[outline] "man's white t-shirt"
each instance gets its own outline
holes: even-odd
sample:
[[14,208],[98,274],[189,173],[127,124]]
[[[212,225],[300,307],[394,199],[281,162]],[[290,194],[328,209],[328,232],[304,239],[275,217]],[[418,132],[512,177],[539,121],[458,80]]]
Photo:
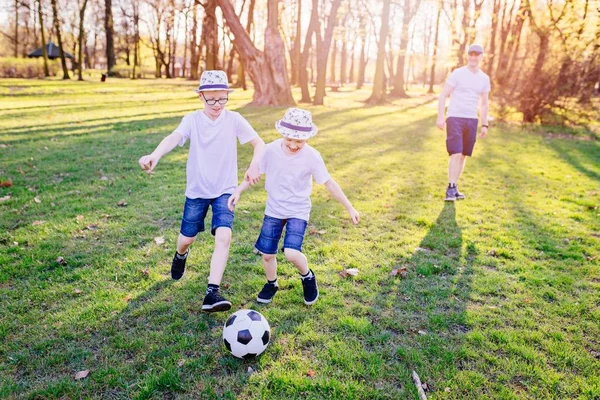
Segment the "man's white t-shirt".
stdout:
[[467,66],[456,69],[451,73],[446,82],[446,83],[454,88],[450,96],[450,101],[447,116],[452,117],[472,118],[477,119],[478,117],[477,113],[479,100],[480,95],[484,93],[489,92],[491,88],[489,76],[479,69],[476,73],[471,72]]
[[331,177],[319,152],[307,144],[294,155],[287,155],[282,148],[283,139],[278,139],[266,145],[264,154],[259,165],[260,174],[266,174],[265,187],[268,195],[266,204],[265,215],[272,217],[282,219],[296,218],[309,221],[311,206],[312,180],[313,176],[318,185],[326,183]]
[[223,109],[218,118],[213,121],[201,110],[195,111],[184,116],[180,124],[174,131],[182,136],[178,146],[183,146],[189,138],[190,146],[187,164],[187,183],[185,195],[189,198],[213,199],[227,193],[232,195],[238,184],[237,147],[236,138],[242,145],[259,136],[249,124],[239,113]]

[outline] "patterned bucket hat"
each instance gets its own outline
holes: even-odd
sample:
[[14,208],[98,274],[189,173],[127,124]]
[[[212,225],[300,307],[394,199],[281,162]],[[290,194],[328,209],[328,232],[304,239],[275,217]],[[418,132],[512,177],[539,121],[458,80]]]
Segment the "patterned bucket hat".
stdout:
[[227,76],[225,72],[221,70],[207,70],[202,73],[198,89],[195,89],[196,94],[197,93],[205,91],[220,91],[224,90],[230,92],[234,89],[230,89],[228,83]]
[[275,125],[276,130],[282,135],[288,138],[303,140],[307,140],[317,134],[318,128],[312,121],[312,115],[308,111],[296,108],[289,108],[282,119],[277,121]]

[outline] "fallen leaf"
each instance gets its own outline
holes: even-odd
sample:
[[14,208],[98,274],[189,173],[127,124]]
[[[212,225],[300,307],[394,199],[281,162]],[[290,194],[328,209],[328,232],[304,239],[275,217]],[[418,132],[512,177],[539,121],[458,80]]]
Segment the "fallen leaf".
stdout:
[[78,215],[76,218],[77,223],[81,222],[84,218],[84,216],[82,215]]
[[321,235],[327,234],[326,233],[327,231],[325,230],[320,230],[316,232]]
[[447,387],[443,390],[447,393],[450,393],[451,391],[452,390],[448,387]]
[[160,245],[165,243],[165,241],[164,237],[155,237],[154,240],[157,245]]
[[88,225],[86,228],[89,230],[94,231],[92,230],[96,230],[98,229],[98,225],[94,224],[90,224],[92,225]]
[[393,276],[398,276],[398,275],[402,278],[400,279],[405,279],[407,275],[407,268],[405,267],[399,267],[401,268],[393,269],[390,273],[390,275]]
[[221,286],[222,289],[228,289],[230,286],[230,284],[226,283],[222,283]]
[[428,389],[428,387],[427,383],[422,383],[421,387],[422,385],[423,390],[427,391]]
[[2,202],[10,200],[11,196],[9,195],[5,195],[7,196],[0,197],[0,202]]
[[80,380],[86,378],[89,374],[89,370],[84,370],[76,373],[74,378],[76,379],[74,380]]
[[61,265],[66,265],[67,263],[65,259],[61,256],[59,256],[56,260],[57,263]]
[[419,334],[425,336],[423,335],[427,335],[427,332],[422,330],[418,330],[418,332]]
[[83,293],[82,290],[81,290],[77,288],[75,290],[74,288],[74,293],[77,294],[81,294]]
[[242,210],[242,213],[249,214],[250,212],[246,210]]
[[142,274],[145,276],[149,276],[149,270],[147,267],[146,269],[142,271]]
[[102,176],[100,179],[100,180],[105,181],[109,180],[110,179],[106,176]]
[[339,272],[339,275],[344,278],[350,276],[357,276],[359,271],[355,268],[351,268],[349,269],[345,269]]
[[39,220],[38,221],[34,221],[33,220],[32,225],[35,226],[41,225],[45,223],[45,221]]
[[126,207],[127,205],[126,201],[124,200],[126,199],[122,199],[116,204],[121,207]]
[[310,369],[309,369],[306,374],[309,377],[314,377],[316,374],[314,370]]
[[181,359],[177,362],[177,366],[180,367],[181,367],[185,364],[186,360],[185,359]]
[[11,145],[5,144],[0,144],[0,148],[6,148],[10,146]]
[[252,374],[254,371],[252,367],[250,365],[247,370],[248,375],[249,374]]
[[41,202],[40,198],[37,196],[34,197],[34,202],[40,204]]
[[425,248],[419,247],[418,247],[414,250],[417,252],[429,252],[430,250]]
[[13,184],[12,180],[8,180],[6,181],[0,181],[0,187],[12,187],[13,185]]
[[130,301],[132,297],[129,293],[128,295],[126,295],[124,299],[126,303],[127,302]]

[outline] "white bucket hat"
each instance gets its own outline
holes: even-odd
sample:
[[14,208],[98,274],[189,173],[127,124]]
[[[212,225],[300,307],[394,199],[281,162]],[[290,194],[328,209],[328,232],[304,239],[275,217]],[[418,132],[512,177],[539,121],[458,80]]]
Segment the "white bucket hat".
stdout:
[[289,138],[302,140],[306,140],[316,135],[318,128],[312,121],[312,115],[308,111],[296,108],[289,108],[282,119],[277,121],[275,125],[276,130],[282,135]]
[[202,73],[198,89],[195,89],[196,94],[197,93],[205,91],[220,91],[224,90],[230,92],[234,89],[230,89],[228,83],[227,76],[225,72],[221,70],[207,70]]

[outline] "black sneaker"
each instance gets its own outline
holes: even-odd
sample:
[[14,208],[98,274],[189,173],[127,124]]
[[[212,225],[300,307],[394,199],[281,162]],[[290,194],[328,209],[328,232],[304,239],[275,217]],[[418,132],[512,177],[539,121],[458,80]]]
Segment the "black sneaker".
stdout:
[[458,187],[455,187],[456,193],[456,197],[455,195],[456,200],[462,200],[466,198],[466,197],[463,193],[459,192]]
[[230,309],[232,304],[227,300],[221,296],[218,290],[214,290],[206,294],[202,306],[202,310],[208,312],[215,312],[226,311]]
[[301,277],[303,288],[304,297],[304,301],[306,305],[311,305],[315,303],[318,299],[319,293],[317,285],[316,278],[312,270],[309,270],[309,276],[305,277]]
[[187,258],[189,254],[189,248],[184,255],[185,257],[182,259],[176,251],[172,261],[171,271],[171,275],[173,280],[179,280],[183,275],[185,271],[185,266]]
[[257,301],[260,303],[267,304],[271,302],[274,296],[278,290],[278,282],[272,283],[267,282],[263,287],[257,297]]
[[456,187],[451,187],[449,186],[446,191],[446,196],[444,200],[447,201],[455,201],[456,199],[456,195],[457,191]]

